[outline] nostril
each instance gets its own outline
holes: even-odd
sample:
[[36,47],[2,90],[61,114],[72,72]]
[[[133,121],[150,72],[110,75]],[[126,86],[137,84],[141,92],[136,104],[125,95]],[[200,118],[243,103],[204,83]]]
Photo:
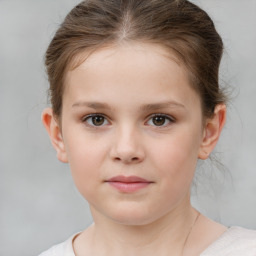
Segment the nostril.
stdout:
[[134,162],[135,162],[139,161],[139,157],[125,158],[115,157],[114,160],[117,161],[121,161],[129,163]]

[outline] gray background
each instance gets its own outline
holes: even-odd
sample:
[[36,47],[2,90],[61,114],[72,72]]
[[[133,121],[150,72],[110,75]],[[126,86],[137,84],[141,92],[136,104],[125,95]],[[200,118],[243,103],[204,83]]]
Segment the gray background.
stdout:
[[[47,135],[41,123],[40,116],[43,109],[47,104],[46,92],[48,85],[43,64],[43,56],[46,48],[57,26],[63,19],[68,11],[79,1],[63,0],[0,0],[0,171],[0,195],[1,199],[0,224],[0,256],[13,255],[25,256],[36,255],[53,244],[63,241],[73,233],[83,229],[92,221],[87,204],[78,193],[72,182],[68,166],[58,162]],[[217,28],[223,38],[226,48],[221,70],[221,83],[232,86],[233,96],[232,102],[229,106],[228,120],[221,139],[216,151],[216,155],[224,165],[219,171],[209,162],[199,164],[199,170],[195,187],[192,198],[193,204],[206,215],[228,226],[235,225],[256,229],[256,177],[255,173],[256,159],[256,97],[256,0],[193,0],[207,11],[215,22]]]

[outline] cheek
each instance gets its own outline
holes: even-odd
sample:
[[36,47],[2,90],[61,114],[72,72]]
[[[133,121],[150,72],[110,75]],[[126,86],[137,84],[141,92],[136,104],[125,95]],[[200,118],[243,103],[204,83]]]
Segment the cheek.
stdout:
[[167,182],[172,182],[174,187],[181,186],[182,183],[185,187],[191,183],[193,177],[197,162],[197,158],[199,145],[199,138],[198,134],[191,134],[191,132],[185,132],[185,131],[173,136],[170,135],[170,138],[165,140],[160,143],[156,143],[154,150],[151,151],[152,158],[155,160],[154,164],[157,169],[168,179],[164,180]]
[[100,181],[105,177],[101,177],[102,173],[100,171],[105,158],[106,158],[106,154],[107,150],[102,143],[97,143],[89,138],[81,136],[78,135],[73,137],[66,141],[66,148],[71,171],[74,181],[79,191],[84,195],[90,193],[97,184],[95,183]]

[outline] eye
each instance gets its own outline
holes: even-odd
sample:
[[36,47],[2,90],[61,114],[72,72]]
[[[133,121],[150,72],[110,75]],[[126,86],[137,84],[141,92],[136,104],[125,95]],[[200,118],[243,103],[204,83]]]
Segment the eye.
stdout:
[[155,115],[151,117],[147,123],[148,125],[162,127],[168,126],[169,124],[174,122],[174,119],[171,117],[167,115],[161,114],[155,114]]
[[109,124],[109,123],[106,118],[102,115],[98,114],[92,114],[94,115],[89,115],[83,118],[83,122],[85,122],[90,126],[101,126]]

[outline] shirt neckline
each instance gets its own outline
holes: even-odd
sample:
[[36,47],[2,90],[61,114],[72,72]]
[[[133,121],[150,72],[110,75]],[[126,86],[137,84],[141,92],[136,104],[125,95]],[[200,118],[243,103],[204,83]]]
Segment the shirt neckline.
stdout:
[[[200,255],[201,256],[206,256],[206,253],[210,252],[210,251],[213,247],[227,236],[227,234],[228,234],[235,229],[239,229],[239,227],[232,226],[234,227],[228,227],[226,231],[219,237],[208,246]],[[73,246],[73,242],[76,237],[80,234],[82,233],[82,231],[77,233],[76,233],[69,238],[66,242],[66,252],[64,256],[75,256],[75,254]]]

